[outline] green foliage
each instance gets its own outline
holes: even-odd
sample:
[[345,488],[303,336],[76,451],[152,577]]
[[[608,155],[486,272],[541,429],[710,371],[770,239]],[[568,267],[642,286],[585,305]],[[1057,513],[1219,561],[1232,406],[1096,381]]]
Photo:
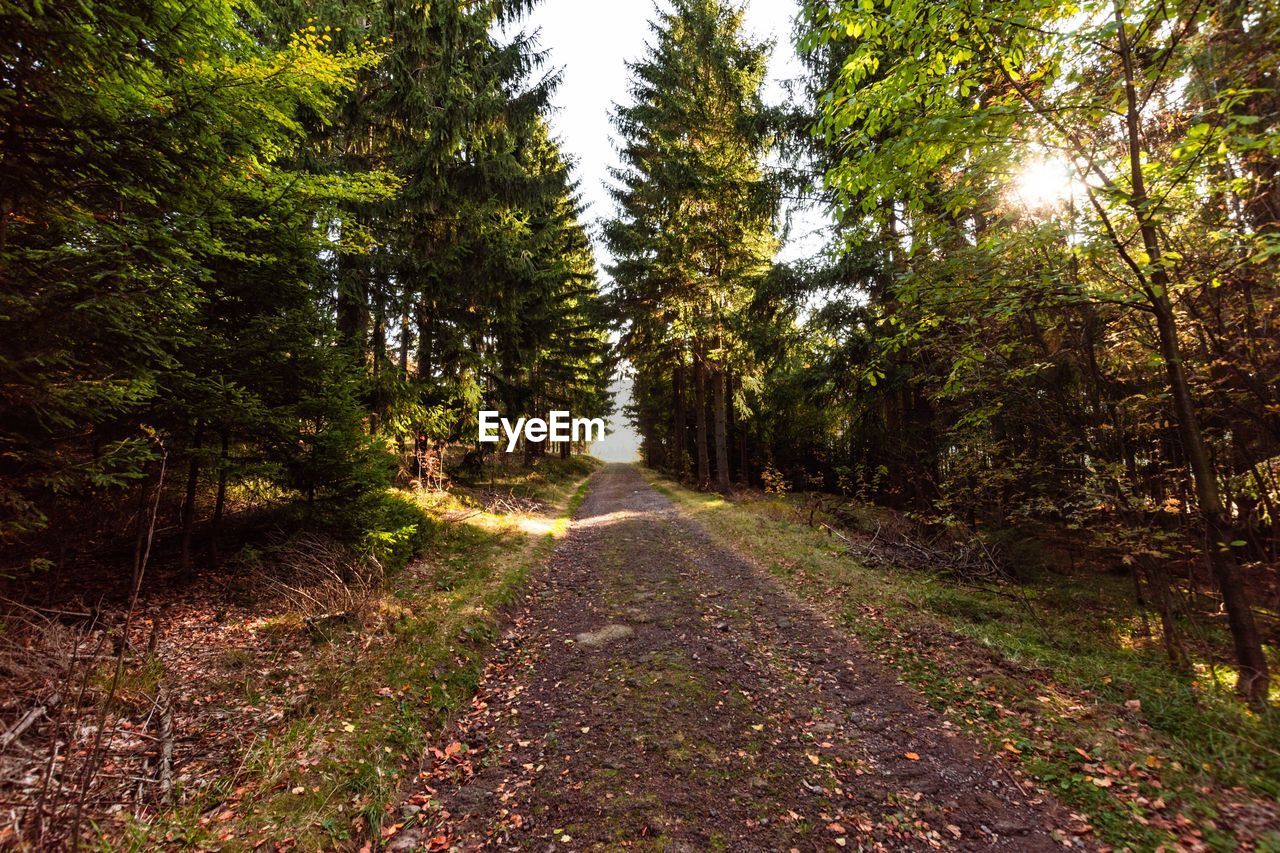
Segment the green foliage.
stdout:
[[[630,66],[632,103],[615,114],[624,168],[615,174],[619,216],[605,224],[605,237],[613,253],[614,300],[625,327],[622,348],[636,370],[637,417],[650,454],[661,441],[671,467],[679,470],[688,447],[671,427],[670,377],[690,367],[696,376],[708,376],[713,385],[727,386],[730,371],[741,377],[755,369],[745,342],[749,333],[746,313],[777,245],[772,231],[778,191],[762,170],[764,158],[772,145],[771,127],[760,97],[768,57],[768,47],[748,43],[743,34],[743,11],[716,0],[680,0],[651,24],[654,40],[646,57]],[[735,390],[724,386],[716,396],[716,442],[723,448],[727,401]],[[701,460],[710,453],[707,436],[698,436]]]
[[402,568],[415,556],[425,550],[432,538],[434,522],[424,515],[420,507],[401,493],[391,492],[368,501],[367,517],[356,520],[356,528],[365,532],[364,550],[388,572],[394,572]]
[[[888,2],[806,3],[800,44],[813,70],[813,159],[821,171],[828,199],[841,210],[842,262],[830,271],[839,286],[868,296],[866,307],[825,306],[802,339],[817,346],[804,356],[860,383],[843,407],[865,446],[852,454],[863,472],[887,458],[890,475],[884,496],[1000,523],[1022,517],[1068,517],[1101,504],[1157,511],[1173,484],[1165,474],[1196,459],[1190,432],[1171,437],[1168,427],[1199,421],[1214,446],[1219,480],[1274,478],[1275,438],[1271,395],[1226,365],[1247,362],[1274,373],[1277,353],[1262,330],[1274,308],[1274,279],[1248,267],[1274,240],[1274,226],[1247,213],[1271,206],[1276,151],[1258,138],[1258,102],[1242,90],[1263,74],[1264,40],[1277,26],[1262,4],[1215,10],[1139,2],[1072,5],[1035,1],[990,7],[969,3]],[[1167,363],[1187,362],[1198,418],[1176,410]],[[1126,128],[1125,55],[1134,65],[1136,150]],[[1166,317],[1172,335],[1153,335],[1151,316]],[[1027,183],[1037,178],[1051,182],[1043,199]],[[1242,170],[1224,165],[1233,158],[1255,164]]]
[[[2,486],[6,511],[0,530],[10,537],[42,526],[52,504],[87,490],[111,490],[138,480],[159,449],[187,444],[191,427],[217,399],[233,403],[220,417],[259,413],[278,401],[265,399],[263,374],[218,375],[215,361],[239,362],[237,335],[269,323],[268,335],[251,342],[258,369],[287,353],[323,363],[323,319],[298,268],[298,254],[318,248],[310,221],[318,209],[346,196],[386,196],[394,183],[376,174],[316,180],[290,172],[283,162],[301,139],[300,113],[328,111],[356,73],[377,59],[370,51],[334,51],[319,36],[297,33],[275,50],[254,43],[236,5],[218,0],[192,4],[92,3],[5,5],[4,181],[0,189],[0,269],[4,277],[0,363],[4,396]],[[275,283],[265,294],[253,289],[265,280]]]
[[154,483],[164,456],[169,488],[189,478],[196,487],[182,502],[181,523],[207,513],[206,485],[222,494],[241,483],[300,501],[308,518],[358,542],[369,531],[400,530],[377,517],[394,467],[388,451],[466,437],[482,399],[529,414],[571,406],[577,416],[607,414],[610,362],[594,262],[568,166],[543,119],[555,77],[537,77],[538,59],[528,35],[500,42],[496,25],[517,19],[528,3],[340,3],[101,0],[33,4],[19,1],[1,4],[0,163],[0,539],[25,542],[78,507]]
[[1045,522],[1075,531],[1084,544],[1137,559],[1178,560],[1206,534],[1223,541],[1206,553],[1230,620],[1242,673],[1265,669],[1266,629],[1256,627],[1236,563],[1275,564],[1280,481],[1276,383],[1258,378],[1280,376],[1280,352],[1269,330],[1276,320],[1277,157],[1271,41],[1280,22],[1272,2],[1182,7],[1145,1],[1081,3],[858,1],[803,3],[798,44],[808,66],[807,146],[800,160],[814,172],[813,190],[837,212],[839,227],[829,255],[803,270],[789,302],[812,306],[805,321],[758,338],[772,366],[754,391],[756,435],[774,464],[799,483],[809,476],[831,491],[850,491],[993,536]]

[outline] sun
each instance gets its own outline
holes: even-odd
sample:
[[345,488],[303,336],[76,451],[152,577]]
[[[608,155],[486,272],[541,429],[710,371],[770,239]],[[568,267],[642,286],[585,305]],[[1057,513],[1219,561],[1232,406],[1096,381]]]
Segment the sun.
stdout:
[[1043,210],[1059,207],[1072,197],[1074,179],[1069,165],[1061,160],[1040,156],[1027,159],[1021,168],[1013,174],[1008,199],[1029,210]]

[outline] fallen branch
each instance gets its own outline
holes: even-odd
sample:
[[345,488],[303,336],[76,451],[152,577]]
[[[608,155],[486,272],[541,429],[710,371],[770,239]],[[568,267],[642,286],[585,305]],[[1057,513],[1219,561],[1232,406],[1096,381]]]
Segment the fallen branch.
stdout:
[[0,736],[0,751],[4,751],[38,720],[44,716],[50,708],[55,707],[61,702],[60,694],[54,694],[46,704],[32,708],[12,727]]
[[158,772],[158,779],[160,788],[159,795],[161,805],[166,807],[172,805],[173,777],[174,729],[172,707],[167,690],[161,686],[156,700],[160,707],[159,732],[161,745]]
[[829,534],[832,534],[843,541],[851,547],[858,547],[856,543],[840,532],[832,526],[822,521],[817,521],[819,525],[827,530]]

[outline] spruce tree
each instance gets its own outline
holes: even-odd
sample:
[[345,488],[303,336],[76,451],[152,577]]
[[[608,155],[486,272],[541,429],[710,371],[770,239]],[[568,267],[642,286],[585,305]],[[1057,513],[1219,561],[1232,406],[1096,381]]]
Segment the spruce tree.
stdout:
[[[743,35],[743,11],[714,0],[680,0],[652,24],[654,39],[645,58],[631,65],[631,103],[616,110],[623,162],[614,192],[620,215],[606,225],[605,235],[617,260],[610,270],[617,284],[616,299],[628,326],[622,345],[643,377],[666,371],[683,377],[687,363],[693,374],[696,476],[701,488],[711,485],[713,457],[716,488],[730,489],[728,430],[730,399],[729,374],[746,360],[740,325],[755,286],[767,273],[776,244],[772,231],[777,196],[762,164],[772,141],[760,92],[766,70],[768,47],[749,43]],[[668,437],[668,463],[678,468],[684,452],[677,423]],[[639,388],[662,386],[645,380]]]

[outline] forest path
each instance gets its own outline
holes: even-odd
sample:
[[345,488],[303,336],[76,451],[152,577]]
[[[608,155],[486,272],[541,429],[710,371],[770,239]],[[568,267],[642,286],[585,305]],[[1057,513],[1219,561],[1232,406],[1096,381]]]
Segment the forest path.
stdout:
[[843,633],[783,591],[765,571],[717,545],[629,466],[611,465],[598,472],[569,532],[533,586],[482,679],[475,701],[417,781],[403,813],[414,817],[387,844],[390,849],[609,848],[625,845],[658,850],[881,848],[1049,849],[1057,846],[1048,833],[1066,814],[1031,788],[1017,787],[1011,774],[931,711]]

